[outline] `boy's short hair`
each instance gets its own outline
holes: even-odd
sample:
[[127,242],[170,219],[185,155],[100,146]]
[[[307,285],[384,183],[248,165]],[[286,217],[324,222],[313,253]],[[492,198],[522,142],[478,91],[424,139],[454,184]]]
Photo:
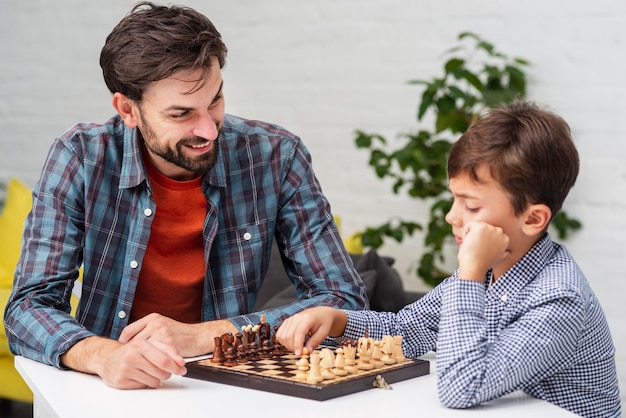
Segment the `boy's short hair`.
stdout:
[[181,6],[163,6],[144,1],[135,5],[129,14],[121,20],[108,36],[99,56],[105,82],[111,93],[120,92],[132,100],[141,101],[145,89],[149,84],[169,77],[179,71],[201,71],[198,82],[190,92],[202,87],[202,83],[207,77],[211,69],[213,57],[217,58],[220,69],[225,65],[227,50],[219,32],[208,18],[192,8]]
[[466,173],[473,181],[482,182],[477,173],[480,166],[488,167],[492,177],[509,193],[511,202],[516,215],[520,214],[531,204],[546,204],[551,210],[553,218],[559,212],[568,193],[575,183],[579,170],[579,156],[571,137],[570,127],[561,117],[530,102],[516,102],[493,109],[467,130],[452,147],[449,155],[447,167],[449,179]]

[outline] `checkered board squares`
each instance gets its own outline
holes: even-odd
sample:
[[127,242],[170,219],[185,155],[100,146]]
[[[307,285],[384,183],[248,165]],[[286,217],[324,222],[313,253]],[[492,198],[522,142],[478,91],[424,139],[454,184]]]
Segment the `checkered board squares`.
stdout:
[[354,393],[373,388],[374,379],[379,375],[389,384],[428,374],[430,370],[430,362],[423,360],[408,360],[402,363],[390,365],[367,371],[360,370],[354,373],[317,383],[310,383],[296,379],[298,357],[292,354],[286,354],[279,357],[251,362],[230,367],[215,363],[211,363],[210,359],[196,360],[187,364],[187,377],[292,396],[322,401]]

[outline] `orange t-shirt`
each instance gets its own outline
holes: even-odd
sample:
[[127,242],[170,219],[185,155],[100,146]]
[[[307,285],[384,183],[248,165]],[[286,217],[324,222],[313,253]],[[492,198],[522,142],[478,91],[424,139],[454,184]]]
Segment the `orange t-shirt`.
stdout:
[[145,163],[152,187],[156,208],[147,249],[142,264],[129,321],[134,321],[154,312],[185,323],[198,323],[201,319],[205,271],[204,250],[202,229],[206,213],[206,198],[202,191],[202,176],[194,180],[179,182],[166,177],[157,171],[145,157]]

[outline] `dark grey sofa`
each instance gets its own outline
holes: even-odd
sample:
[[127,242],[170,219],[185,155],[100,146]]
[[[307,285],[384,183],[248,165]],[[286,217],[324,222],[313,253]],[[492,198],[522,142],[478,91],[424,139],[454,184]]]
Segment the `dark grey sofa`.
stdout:
[[[401,277],[393,267],[394,259],[389,257],[382,257],[373,249],[364,254],[350,254],[355,266],[355,268],[365,282],[371,310],[396,312],[404,306],[418,299],[423,293],[405,291]],[[254,311],[281,306],[296,299],[295,290],[286,273],[278,250],[275,245],[271,257],[269,269],[258,295],[254,307]]]

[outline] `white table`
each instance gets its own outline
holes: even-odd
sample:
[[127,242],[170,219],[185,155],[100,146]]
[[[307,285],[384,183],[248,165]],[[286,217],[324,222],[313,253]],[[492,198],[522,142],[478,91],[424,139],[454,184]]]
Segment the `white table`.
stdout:
[[452,417],[475,415],[501,417],[562,417],[575,415],[548,403],[517,392],[474,408],[459,410],[445,408],[439,402],[437,396],[434,356],[427,355],[423,357],[431,362],[431,374],[392,384],[392,390],[373,389],[325,401],[316,401],[175,376],[166,381],[157,389],[135,390],[118,390],[106,386],[99,377],[71,371],[62,371],[20,356],[15,358],[15,366],[33,392],[34,396],[34,418],[162,417],[201,417],[250,416],[267,418],[342,417],[350,416],[361,417],[374,416],[382,413],[387,416]]

